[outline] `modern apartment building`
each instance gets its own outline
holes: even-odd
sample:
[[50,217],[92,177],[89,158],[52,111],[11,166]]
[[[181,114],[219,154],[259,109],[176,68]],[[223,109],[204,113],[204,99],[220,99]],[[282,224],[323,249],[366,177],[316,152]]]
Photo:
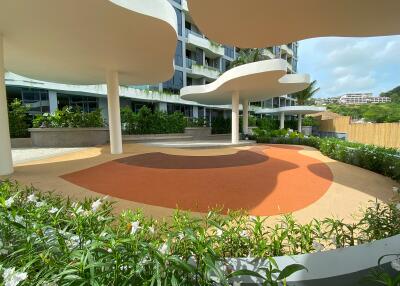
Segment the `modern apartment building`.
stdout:
[[379,103],[387,103],[392,101],[389,97],[381,97],[375,96],[374,97],[372,93],[349,93],[340,97],[338,102],[342,104],[358,104]]
[[[178,111],[182,112],[188,117],[198,117],[211,119],[219,116],[230,117],[230,106],[207,106],[183,100],[179,97],[179,92],[182,87],[189,85],[207,84],[215,80],[224,72],[230,68],[230,64],[237,56],[237,47],[224,46],[209,40],[200,31],[190,16],[186,0],[169,0],[176,12],[178,23],[178,41],[175,58],[175,73],[172,79],[157,85],[133,86],[121,87],[121,107],[129,106],[137,112],[144,104],[151,108],[171,113]],[[105,85],[87,86],[81,86],[51,83],[30,79],[7,72],[6,76],[7,96],[9,101],[18,98],[31,106],[31,115],[47,112],[52,112],[65,106],[78,106],[85,111],[89,111],[99,108],[103,111],[104,118],[108,118],[106,91]],[[262,49],[263,59],[281,58],[288,61],[288,73],[297,73],[297,43]],[[295,105],[295,101],[289,95],[253,104],[254,106],[265,107],[279,107]]]

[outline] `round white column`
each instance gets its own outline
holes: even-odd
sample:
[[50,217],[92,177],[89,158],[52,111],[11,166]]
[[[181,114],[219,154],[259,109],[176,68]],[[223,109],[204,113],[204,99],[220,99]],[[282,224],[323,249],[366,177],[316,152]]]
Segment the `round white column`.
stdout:
[[13,173],[13,166],[11,148],[11,142],[9,128],[8,110],[5,83],[4,55],[3,37],[0,33],[0,175],[9,175]]
[[118,72],[112,71],[107,72],[107,94],[109,124],[110,140],[110,146],[111,154],[120,154],[123,152],[122,143],[122,135],[120,113],[120,108],[119,85]]
[[244,134],[248,134],[248,128],[249,110],[249,102],[247,99],[243,101],[243,132]]
[[301,132],[302,130],[302,115],[300,114],[298,114],[298,132]]
[[280,129],[284,129],[285,127],[285,123],[284,125],[285,119],[285,114],[286,113],[282,112],[280,114]]
[[239,92],[235,91],[232,95],[232,144],[237,144],[239,141]]

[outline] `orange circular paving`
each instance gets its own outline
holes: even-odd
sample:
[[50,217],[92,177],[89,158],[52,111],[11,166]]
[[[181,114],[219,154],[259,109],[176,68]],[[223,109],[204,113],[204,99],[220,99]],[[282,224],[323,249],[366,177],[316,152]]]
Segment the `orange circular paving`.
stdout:
[[208,212],[209,208],[220,207],[225,212],[229,209],[244,209],[253,215],[267,216],[292,212],[303,208],[313,203],[325,194],[332,182],[333,176],[331,171],[327,165],[318,160],[299,153],[303,148],[295,146],[275,145],[262,145],[246,150],[242,150],[230,155],[208,156],[190,156],[172,155],[158,152],[136,155],[112,161],[90,168],[61,176],[65,180],[95,192],[123,199],[145,204],[170,208],[177,208],[199,212]]

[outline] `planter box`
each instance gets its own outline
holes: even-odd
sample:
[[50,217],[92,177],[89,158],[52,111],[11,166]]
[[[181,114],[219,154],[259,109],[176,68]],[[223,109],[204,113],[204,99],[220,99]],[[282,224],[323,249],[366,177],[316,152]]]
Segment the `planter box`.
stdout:
[[108,128],[32,128],[28,130],[31,133],[32,145],[36,147],[59,147],[63,148],[68,147],[86,147],[99,145],[103,145],[109,142],[109,132]]
[[211,127],[187,127],[189,128],[185,128],[185,135],[190,136],[192,136],[193,139],[207,139],[211,134]]
[[304,135],[309,136],[311,136],[313,132],[311,131],[313,131],[313,127],[311,126],[302,126],[301,131]]
[[[287,285],[306,286],[315,286],[319,285],[330,286],[349,286],[358,285],[359,281],[370,273],[370,271],[376,267],[380,257],[386,254],[394,254],[399,253],[400,234],[392,237],[361,245],[322,252],[307,254],[288,256],[274,257],[280,269],[282,269],[288,265],[296,263],[300,264],[306,267],[308,271],[303,270],[294,274],[287,279]],[[235,270],[243,269],[247,269],[255,271],[259,268],[268,266],[268,261],[264,259],[238,258],[233,258],[226,261],[233,266]],[[233,279],[244,284],[242,285],[260,285],[260,279],[251,277],[246,276]],[[383,260],[385,268],[390,271],[389,261],[396,259],[394,256]],[[372,283],[367,285],[377,285]]]
[[32,147],[32,142],[31,138],[11,138],[11,147],[14,148],[28,148]]

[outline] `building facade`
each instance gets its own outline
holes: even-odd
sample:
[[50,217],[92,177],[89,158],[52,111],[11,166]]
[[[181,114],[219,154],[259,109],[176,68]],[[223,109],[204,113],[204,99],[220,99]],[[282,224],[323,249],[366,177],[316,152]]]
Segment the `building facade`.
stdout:
[[[158,85],[130,86],[121,87],[121,107],[128,106],[137,112],[144,104],[154,110],[159,110],[170,113],[181,111],[186,117],[195,118],[206,118],[210,121],[218,116],[230,117],[230,106],[208,106],[180,99],[179,92],[182,87],[189,85],[197,85],[210,83],[217,79],[221,74],[230,68],[231,63],[237,56],[237,48],[218,44],[206,38],[197,27],[190,15],[186,0],[169,0],[176,12],[178,23],[178,40],[175,57],[175,73],[171,79]],[[105,119],[108,119],[106,89],[104,85],[90,86],[79,86],[44,82],[23,77],[7,72],[6,77],[7,95],[9,102],[16,98],[21,99],[23,103],[31,106],[30,113],[33,115],[48,112],[53,112],[66,106],[80,107],[83,111],[90,111],[100,108]],[[297,43],[262,49],[263,59],[283,58],[288,62],[288,73],[297,73]],[[252,103],[254,108],[261,107],[279,107],[295,105],[295,100],[289,96],[283,96],[262,102]]]

